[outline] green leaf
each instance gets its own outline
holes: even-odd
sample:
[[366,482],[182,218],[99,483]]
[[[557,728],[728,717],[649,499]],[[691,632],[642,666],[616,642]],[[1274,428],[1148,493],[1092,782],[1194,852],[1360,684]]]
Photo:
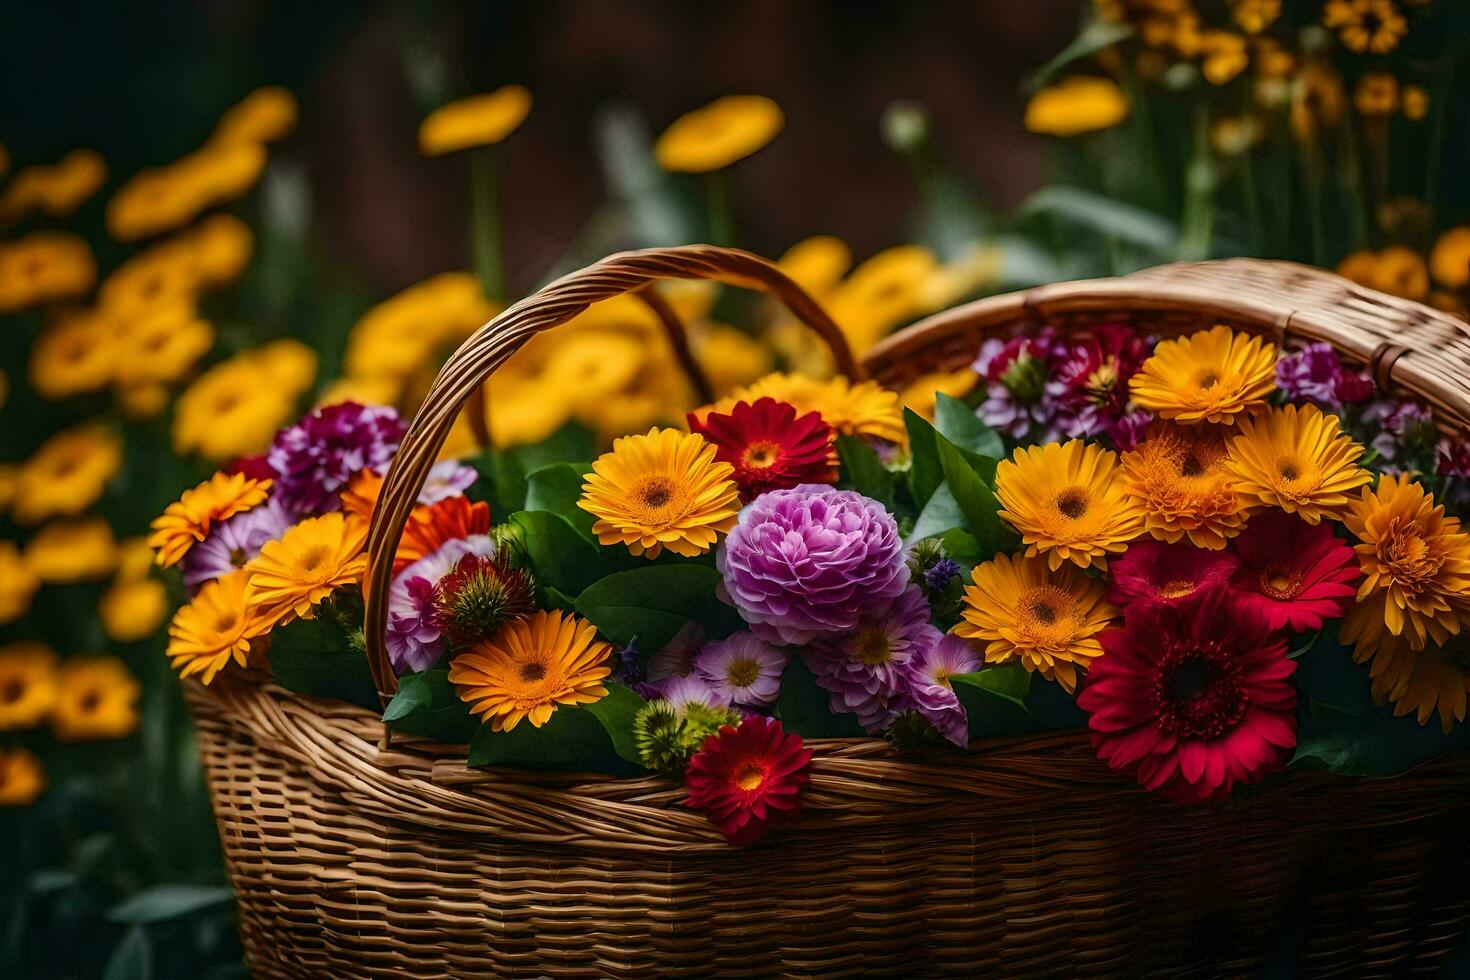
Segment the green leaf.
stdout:
[[520,511],[510,515],[510,521],[523,531],[526,550],[532,567],[541,583],[569,595],[575,595],[615,567],[608,556],[583,536],[563,517],[547,511]]
[[289,690],[313,696],[340,700],[377,711],[380,703],[364,652],[355,647],[345,629],[324,616],[316,619],[299,619],[272,631],[269,658],[275,681]]
[[691,620],[702,623],[709,637],[720,637],[739,630],[743,625],[733,609],[718,599],[716,589],[720,582],[719,572],[706,565],[683,563],[662,565],[649,565],[608,575],[591,584],[576,599],[576,609],[615,644],[626,645],[636,636],[642,649],[660,650]]
[[397,730],[451,744],[469,743],[480,724],[448,679],[448,669],[434,668],[418,673],[405,675],[399,679],[399,689],[384,712],[383,719]]
[[526,478],[527,488],[524,509],[528,511],[545,511],[561,516],[589,541],[596,541],[591,530],[596,518],[578,505],[582,492],[582,486],[588,467],[584,464],[554,463],[531,472]]
[[1037,731],[1037,722],[1026,708],[1026,699],[1031,687],[1031,674],[1017,663],[1001,667],[993,667],[972,673],[952,675],[950,679],[953,689],[966,709],[971,739]]
[[[948,556],[961,564],[971,568],[985,559],[974,536],[966,531],[956,528],[942,534],[940,538]],[[964,578],[969,578],[967,573]]]
[[1026,92],[1033,93],[1048,84],[1061,70],[1074,63],[1090,57],[1100,51],[1132,36],[1136,29],[1130,24],[1122,22],[1094,19],[1083,28],[1072,41],[1045,64],[1024,80],[1023,87]]
[[1004,455],[1004,445],[1000,436],[980,419],[971,408],[963,402],[944,393],[937,393],[935,427],[940,435],[957,447],[975,454],[989,461],[990,473],[984,474],[987,480],[993,479],[995,462]]
[[884,466],[871,446],[859,437],[843,435],[838,438],[836,444],[844,476],[856,491],[883,504],[889,511],[893,510],[894,476]]
[[969,530],[974,536],[983,554],[988,557],[1003,549],[1011,534],[998,516],[1000,506],[991,488],[962,455],[962,451],[946,440],[940,440],[938,448],[946,482]]
[[142,926],[136,925],[129,929],[110,956],[102,974],[102,980],[149,980],[153,975],[153,953],[151,943]]
[[935,428],[926,420],[907,406],[904,410],[905,426],[909,436],[911,463],[909,473],[909,488],[916,505],[922,510],[928,503],[943,480],[943,474],[937,450],[937,434]]
[[647,702],[628,687],[612,682],[605,682],[604,686],[608,689],[608,695],[596,702],[582,706],[584,710],[594,715],[603,726],[619,756],[632,763],[641,765],[637,742],[633,732],[634,717]]
[[509,450],[507,454],[517,460],[528,474],[555,463],[582,463],[596,455],[596,435],[590,430],[574,422],[562,427],[542,442]]
[[1039,214],[1050,215],[1145,248],[1160,256],[1171,255],[1179,237],[1179,229],[1174,223],[1154,213],[1078,187],[1052,184],[1034,193],[1023,202],[1018,211],[1018,217],[1024,218]]
[[124,924],[146,924],[183,917],[210,908],[227,904],[233,899],[233,893],[229,887],[180,884],[162,884],[143,890],[108,910],[106,917],[108,922]]
[[786,730],[808,738],[839,738],[862,737],[866,734],[854,713],[833,714],[830,707],[830,693],[817,684],[815,677],[799,656],[792,660],[783,673],[775,711]]
[[947,482],[941,482],[925,505],[911,530],[906,543],[911,546],[921,540],[964,528],[966,524],[965,518]]
[[472,767],[495,766],[537,771],[601,772],[622,776],[636,775],[642,769],[620,755],[603,722],[585,706],[560,706],[542,727],[536,729],[525,718],[509,732],[494,732],[488,724],[479,727],[470,744],[467,764]]

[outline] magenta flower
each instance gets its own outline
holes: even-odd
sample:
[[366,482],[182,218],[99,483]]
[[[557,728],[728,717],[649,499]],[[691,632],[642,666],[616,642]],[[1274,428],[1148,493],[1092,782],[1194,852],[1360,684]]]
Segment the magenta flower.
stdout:
[[930,609],[920,590],[911,587],[895,599],[866,610],[852,631],[839,636],[820,638],[812,643],[808,662],[819,684],[831,693],[831,708],[834,713],[853,712],[871,735],[885,730],[898,710],[900,697],[907,691],[908,665],[939,640],[942,634],[929,623]]
[[1132,327],[1124,324],[1101,324],[1079,341],[1054,346],[1047,393],[1058,408],[1058,426],[1068,438],[1083,438],[1108,432],[1127,412],[1130,380],[1150,354],[1153,345]]
[[1297,349],[1283,353],[1277,362],[1276,383],[1293,403],[1310,402],[1331,413],[1340,413],[1342,404],[1337,389],[1343,375],[1342,363],[1331,343],[1314,342]]
[[1048,388],[1051,358],[1058,343],[1056,332],[1048,327],[1030,334],[1009,339],[991,338],[983,342],[973,368],[985,380],[987,396],[975,412],[987,425],[1014,439],[1055,437],[1055,423],[1059,408]]
[[350,401],[314,410],[299,422],[278,432],[267,457],[277,479],[273,492],[294,515],[315,515],[340,508],[339,494],[354,474],[366,467],[384,473],[407,428],[394,409],[386,407],[367,408]]
[[752,707],[768,706],[774,702],[779,692],[781,676],[790,659],[788,653],[767,643],[748,631],[741,631],[725,639],[708,644],[693,658],[694,673],[704,680],[713,691],[729,703]]
[[206,538],[188,551],[183,563],[183,583],[191,596],[204,584],[238,569],[256,556],[265,543],[280,537],[295,523],[278,501],[273,497],[252,509],[235,515],[213,527]]
[[960,748],[965,748],[969,741],[967,712],[952,687],[950,679],[953,675],[971,673],[981,669],[981,657],[965,639],[951,634],[946,634],[927,647],[907,665],[907,690],[905,703],[927,720],[947,739]]
[[397,673],[421,671],[433,665],[444,654],[446,647],[439,625],[435,609],[436,586],[441,579],[452,570],[463,556],[471,553],[487,557],[495,554],[495,544],[488,535],[474,535],[467,538],[449,540],[436,551],[408,566],[395,577],[389,591],[387,646],[390,662]]
[[819,636],[851,632],[874,606],[899,596],[908,584],[909,573],[895,520],[882,505],[855,492],[816,484],[763,493],[740,513],[739,522],[716,551],[716,565],[722,575],[726,597],[760,638],[783,644],[804,644]]

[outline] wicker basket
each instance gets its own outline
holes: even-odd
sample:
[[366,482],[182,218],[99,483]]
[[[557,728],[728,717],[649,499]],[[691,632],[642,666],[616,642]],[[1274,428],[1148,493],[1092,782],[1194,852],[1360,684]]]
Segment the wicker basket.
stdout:
[[[681,808],[681,787],[660,777],[631,780],[466,769],[463,747],[389,742],[372,712],[223,676],[212,688],[186,685],[239,911],[248,965],[254,977],[786,975],[1249,975],[1268,965],[1310,974],[1390,975],[1431,970],[1461,941],[1470,917],[1470,850],[1463,842],[1470,801],[1470,759],[1447,758],[1394,780],[1355,780],[1294,770],[1232,808],[1184,808],[1158,800],[1104,769],[1080,732],[988,741],[942,767],[897,760],[881,740],[818,741],[802,819],[753,849],[731,849],[701,815]],[[1116,280],[1065,284],[977,302],[908,328],[868,354],[867,371],[889,386],[971,361],[983,335],[1027,321],[1073,326],[1122,317],[1165,332],[1219,322],[1250,331],[1325,339],[1372,366],[1377,380],[1428,397],[1451,427],[1470,416],[1470,345],[1462,322],[1310,269],[1279,263],[1237,261],[1162,268]],[[771,290],[825,335],[831,322],[770,265],[742,253],[694,247],[618,255],[549,286],[484,327],[447,363],[390,471],[370,539],[369,630],[374,673],[384,694],[395,687],[381,644],[390,556],[418,487],[459,408],[490,372],[533,333],[571,318],[590,302],[664,278],[709,278]]]

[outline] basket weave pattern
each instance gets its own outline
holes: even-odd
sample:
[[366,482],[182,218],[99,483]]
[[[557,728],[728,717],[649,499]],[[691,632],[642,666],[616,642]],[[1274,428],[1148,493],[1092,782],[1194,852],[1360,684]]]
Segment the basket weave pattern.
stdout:
[[[1470,803],[1470,758],[1445,759],[1393,780],[1354,780],[1300,771],[1277,777],[1227,808],[1183,808],[1152,797],[1098,763],[1081,732],[988,741],[936,765],[897,759],[881,740],[809,741],[815,755],[801,819],[753,849],[732,849],[702,815],[681,808],[682,787],[672,781],[466,770],[463,747],[386,740],[372,712],[224,677],[209,688],[186,683],[239,911],[248,964],[253,977],[787,975],[1250,975],[1266,964],[1289,964],[1306,973],[1381,976],[1433,970],[1470,924],[1470,849],[1462,844]],[[1215,323],[1330,340],[1373,365],[1379,379],[1443,402],[1451,425],[1470,417],[1470,344],[1455,321],[1297,266],[1236,262],[1165,268],[1110,282],[1069,284],[971,304],[911,328],[871,352],[866,367],[895,387],[925,371],[969,363],[983,334],[1040,318],[1064,326],[1125,317],[1164,331]],[[452,412],[430,412],[404,443],[431,456]],[[495,364],[468,369],[446,366],[458,404]],[[391,553],[392,517],[374,527],[376,555]],[[396,494],[409,501],[414,467],[405,463]],[[1327,304],[1346,298],[1350,315],[1333,322]],[[696,257],[719,264],[722,252],[704,249]]]

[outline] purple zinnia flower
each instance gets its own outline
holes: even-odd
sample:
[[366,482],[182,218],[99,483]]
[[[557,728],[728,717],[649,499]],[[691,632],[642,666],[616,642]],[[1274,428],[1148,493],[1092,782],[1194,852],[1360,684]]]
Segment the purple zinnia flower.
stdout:
[[1053,329],[1044,328],[1029,335],[1009,339],[991,338],[983,342],[973,368],[985,380],[987,396],[975,412],[988,426],[1016,439],[1023,439],[1038,432],[1054,438],[1058,406],[1047,384],[1051,371],[1050,363],[1058,345],[1057,335]]
[[463,496],[466,489],[474,483],[478,476],[477,470],[451,459],[438,461],[432,466],[417,499],[418,505],[430,505],[449,498]]
[[1133,410],[1122,416],[1110,427],[1107,434],[1114,447],[1121,452],[1127,452],[1133,450],[1143,438],[1153,419],[1152,413],[1142,410]]
[[763,494],[741,511],[738,523],[717,550],[716,564],[723,577],[724,594],[760,638],[781,644],[804,644],[818,636],[849,632],[874,605],[900,595],[908,584],[909,571],[894,517],[879,503],[853,491],[808,484]]
[[907,704],[927,720],[947,739],[962,749],[969,744],[967,711],[953,690],[949,678],[953,675],[973,672],[981,668],[981,658],[967,641],[952,634],[947,634],[925,649],[907,664]]
[[1324,342],[1314,342],[1305,345],[1299,349],[1283,353],[1277,362],[1276,384],[1293,403],[1310,402],[1329,412],[1336,413],[1341,411],[1341,401],[1338,394],[1338,387],[1343,375],[1342,363],[1331,344]]
[[436,551],[410,565],[396,576],[389,590],[387,645],[390,661],[396,672],[422,671],[432,665],[444,654],[445,646],[435,612],[435,588],[441,579],[452,570],[463,556],[471,553],[487,557],[495,554],[495,544],[488,535],[473,535],[467,538],[449,540]]
[[266,542],[282,537],[294,522],[277,499],[273,497],[252,509],[237,514],[214,526],[206,538],[190,549],[185,558],[183,568],[183,582],[190,596],[206,583],[236,570],[255,557]]
[[767,643],[748,631],[741,631],[727,638],[707,645],[695,657],[693,662],[695,674],[703,679],[720,696],[731,703],[754,707],[771,705],[779,694],[781,676],[790,659],[790,654]]
[[646,698],[666,700],[676,711],[682,712],[688,704],[696,702],[703,703],[713,707],[729,707],[730,701],[711,687],[703,678],[696,674],[691,674],[686,676],[674,675],[656,683],[646,683],[639,686],[639,693]]
[[930,608],[918,588],[910,588],[893,600],[866,611],[853,630],[837,638],[824,637],[813,643],[808,663],[821,686],[831,692],[831,708],[834,713],[854,712],[870,735],[883,731],[890,723],[907,688],[906,665],[940,640],[941,633],[929,623]]
[[385,471],[407,428],[394,409],[387,407],[364,407],[351,401],[315,410],[298,423],[278,432],[267,457],[276,477],[274,492],[291,512],[298,515],[316,515],[340,508],[339,494],[353,475],[364,468]]

